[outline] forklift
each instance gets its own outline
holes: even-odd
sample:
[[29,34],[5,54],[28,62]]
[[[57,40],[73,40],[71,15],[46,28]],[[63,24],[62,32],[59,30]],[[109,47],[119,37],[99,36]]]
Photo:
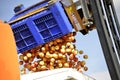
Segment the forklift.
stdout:
[[[80,32],[84,35],[88,34],[88,33],[94,29],[97,29],[97,31],[102,48],[109,72],[112,80],[120,80],[120,46],[120,26],[117,17],[113,2],[113,0],[44,0],[44,1],[39,4],[42,4],[44,2],[48,2],[48,5],[38,10],[32,12],[28,14],[16,19],[9,22],[7,23],[11,25],[13,24],[17,21],[19,21],[28,17],[34,14],[40,12],[38,11],[42,11],[47,8],[46,7],[55,3],[58,1],[61,3],[64,9],[64,10],[68,17],[73,27],[76,32]],[[20,5],[16,7],[15,10],[19,10],[21,6],[22,5]],[[16,13],[16,14],[20,13],[20,11]]]

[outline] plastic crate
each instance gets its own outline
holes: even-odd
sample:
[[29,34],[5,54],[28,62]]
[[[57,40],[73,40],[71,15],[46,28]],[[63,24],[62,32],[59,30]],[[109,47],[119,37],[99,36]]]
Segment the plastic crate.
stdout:
[[18,53],[21,53],[25,51],[35,47],[39,45],[43,44],[56,39],[57,38],[62,37],[64,35],[70,33],[68,32],[72,32],[72,26],[69,21],[67,17],[61,4],[62,3],[57,2],[49,6],[49,8],[43,11],[33,15],[27,18],[20,21],[16,22],[13,24],[11,24],[12,29],[14,33],[15,38],[18,51]]

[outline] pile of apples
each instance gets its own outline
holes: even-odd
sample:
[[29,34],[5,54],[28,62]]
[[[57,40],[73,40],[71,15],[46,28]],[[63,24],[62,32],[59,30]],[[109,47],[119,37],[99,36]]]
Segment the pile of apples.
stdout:
[[24,52],[19,55],[19,62],[20,66],[24,66],[23,67],[21,70],[21,74],[26,74],[28,72],[35,72],[49,70],[60,68],[74,68],[79,71],[84,71],[82,70],[86,71],[88,70],[88,66],[87,68],[85,60],[81,60],[81,62],[77,56],[78,55],[82,55],[83,59],[88,59],[88,55],[82,53],[85,53],[81,50],[77,50],[75,44],[76,40],[75,38],[76,32],[72,32],[68,34],[63,36],[63,37],[57,39],[42,45],[36,47],[30,50]]

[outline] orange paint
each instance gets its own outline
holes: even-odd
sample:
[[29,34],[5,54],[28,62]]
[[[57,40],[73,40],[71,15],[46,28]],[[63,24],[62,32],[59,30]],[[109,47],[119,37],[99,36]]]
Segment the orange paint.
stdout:
[[20,80],[20,73],[18,59],[16,47],[14,37],[11,29],[9,25],[0,21],[0,80]]

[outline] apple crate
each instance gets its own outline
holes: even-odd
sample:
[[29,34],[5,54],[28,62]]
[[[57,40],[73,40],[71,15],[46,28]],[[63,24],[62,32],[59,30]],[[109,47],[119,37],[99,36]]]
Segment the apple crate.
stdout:
[[[33,48],[39,45],[41,45],[53,40],[54,40],[63,36],[68,33],[72,32],[72,26],[64,10],[64,9],[59,1],[53,4],[49,5],[47,9],[44,10],[29,16],[30,17],[27,17],[23,19],[17,21],[13,23],[10,23],[11,26],[14,34],[17,47],[18,53],[21,53],[25,51]],[[25,15],[26,12],[24,11],[30,12],[30,9],[31,8],[32,8],[31,10],[37,9],[37,5],[39,9],[41,4],[37,4],[32,7],[28,8],[29,10],[29,11],[27,10],[26,9],[20,12],[17,15],[13,16],[11,20],[9,21],[13,21],[13,20],[18,18],[22,16],[23,16],[22,13]],[[16,16],[17,18],[15,18]]]

